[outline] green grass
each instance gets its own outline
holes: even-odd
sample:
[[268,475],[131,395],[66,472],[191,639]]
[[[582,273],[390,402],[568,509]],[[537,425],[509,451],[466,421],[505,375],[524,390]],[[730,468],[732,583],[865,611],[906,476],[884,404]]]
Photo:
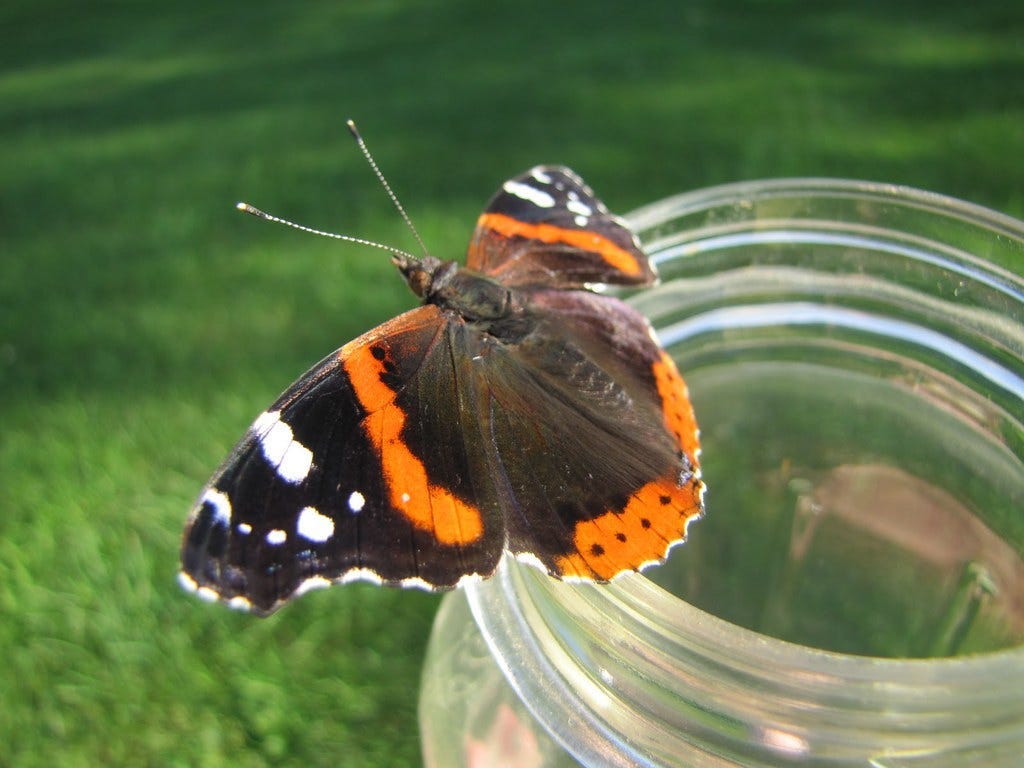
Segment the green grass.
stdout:
[[416,2],[200,3],[6,3],[0,13],[0,618],[0,765],[403,765],[419,761],[415,711],[420,662],[438,597],[355,586],[312,595],[264,622],[194,601],[174,583],[180,526],[199,487],[254,416],[307,365],[353,336],[411,305],[411,297],[382,254],[307,237],[237,215],[231,205],[241,198],[304,222],[411,248],[410,238],[349,140],[342,121],[354,116],[435,255],[459,256],[482,204],[503,179],[537,162],[565,162],[579,170],[615,210],[623,211],[678,191],[738,179],[804,174],[868,178],[925,187],[1024,216],[1023,13],[1005,2],[891,3],[654,2],[601,9],[582,2],[501,4]]

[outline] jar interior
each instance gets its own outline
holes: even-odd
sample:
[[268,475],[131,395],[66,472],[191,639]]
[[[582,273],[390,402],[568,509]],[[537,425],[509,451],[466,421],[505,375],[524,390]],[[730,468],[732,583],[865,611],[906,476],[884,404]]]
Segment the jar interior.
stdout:
[[701,427],[703,473],[708,485],[706,518],[690,528],[690,540],[646,576],[687,602],[738,625],[794,643],[847,654],[903,658],[942,657],[999,650],[1024,643],[1024,424],[1020,318],[998,282],[923,238],[908,247],[906,231],[850,225],[833,209],[827,225],[808,217],[766,220],[764,210],[747,214],[757,225],[721,223],[653,238],[665,283],[633,300],[651,319],[686,379]]

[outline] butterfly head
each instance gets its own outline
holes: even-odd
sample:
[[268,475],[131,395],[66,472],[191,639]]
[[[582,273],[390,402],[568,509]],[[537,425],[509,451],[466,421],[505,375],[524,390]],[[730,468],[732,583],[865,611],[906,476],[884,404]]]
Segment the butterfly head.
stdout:
[[399,270],[414,293],[421,298],[428,298],[437,281],[456,267],[453,262],[443,262],[431,256],[416,258],[404,253],[395,253],[391,260]]

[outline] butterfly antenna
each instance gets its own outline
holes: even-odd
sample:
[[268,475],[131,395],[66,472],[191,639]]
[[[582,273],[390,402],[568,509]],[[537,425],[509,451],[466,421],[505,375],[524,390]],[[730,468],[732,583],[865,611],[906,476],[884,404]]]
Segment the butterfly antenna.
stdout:
[[353,120],[348,119],[346,125],[356,141],[358,146],[402,218],[412,233],[425,255],[429,257],[429,252],[424,242],[395,194],[369,151]]
[[267,213],[245,202],[238,202],[235,207],[239,210],[259,218],[286,226],[306,233],[372,247],[387,251],[394,255],[404,257],[413,261],[420,261],[420,259],[406,252],[396,248],[361,238],[337,234],[308,227]]

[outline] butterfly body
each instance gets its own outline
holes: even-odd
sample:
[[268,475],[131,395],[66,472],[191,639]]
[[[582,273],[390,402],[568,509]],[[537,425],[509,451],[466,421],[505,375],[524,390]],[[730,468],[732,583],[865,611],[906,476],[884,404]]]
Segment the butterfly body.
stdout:
[[187,525],[182,548],[182,583],[199,594],[265,615],[308,589],[357,580],[441,590],[492,574],[505,550],[559,578],[603,581],[662,559],[703,510],[697,430],[683,381],[640,314],[620,300],[589,290],[593,283],[644,285],[656,278],[634,237],[569,169],[542,165],[506,183],[478,221],[465,267],[455,262],[397,256],[393,261],[423,304],[360,336],[314,366],[259,417],[201,495]]

